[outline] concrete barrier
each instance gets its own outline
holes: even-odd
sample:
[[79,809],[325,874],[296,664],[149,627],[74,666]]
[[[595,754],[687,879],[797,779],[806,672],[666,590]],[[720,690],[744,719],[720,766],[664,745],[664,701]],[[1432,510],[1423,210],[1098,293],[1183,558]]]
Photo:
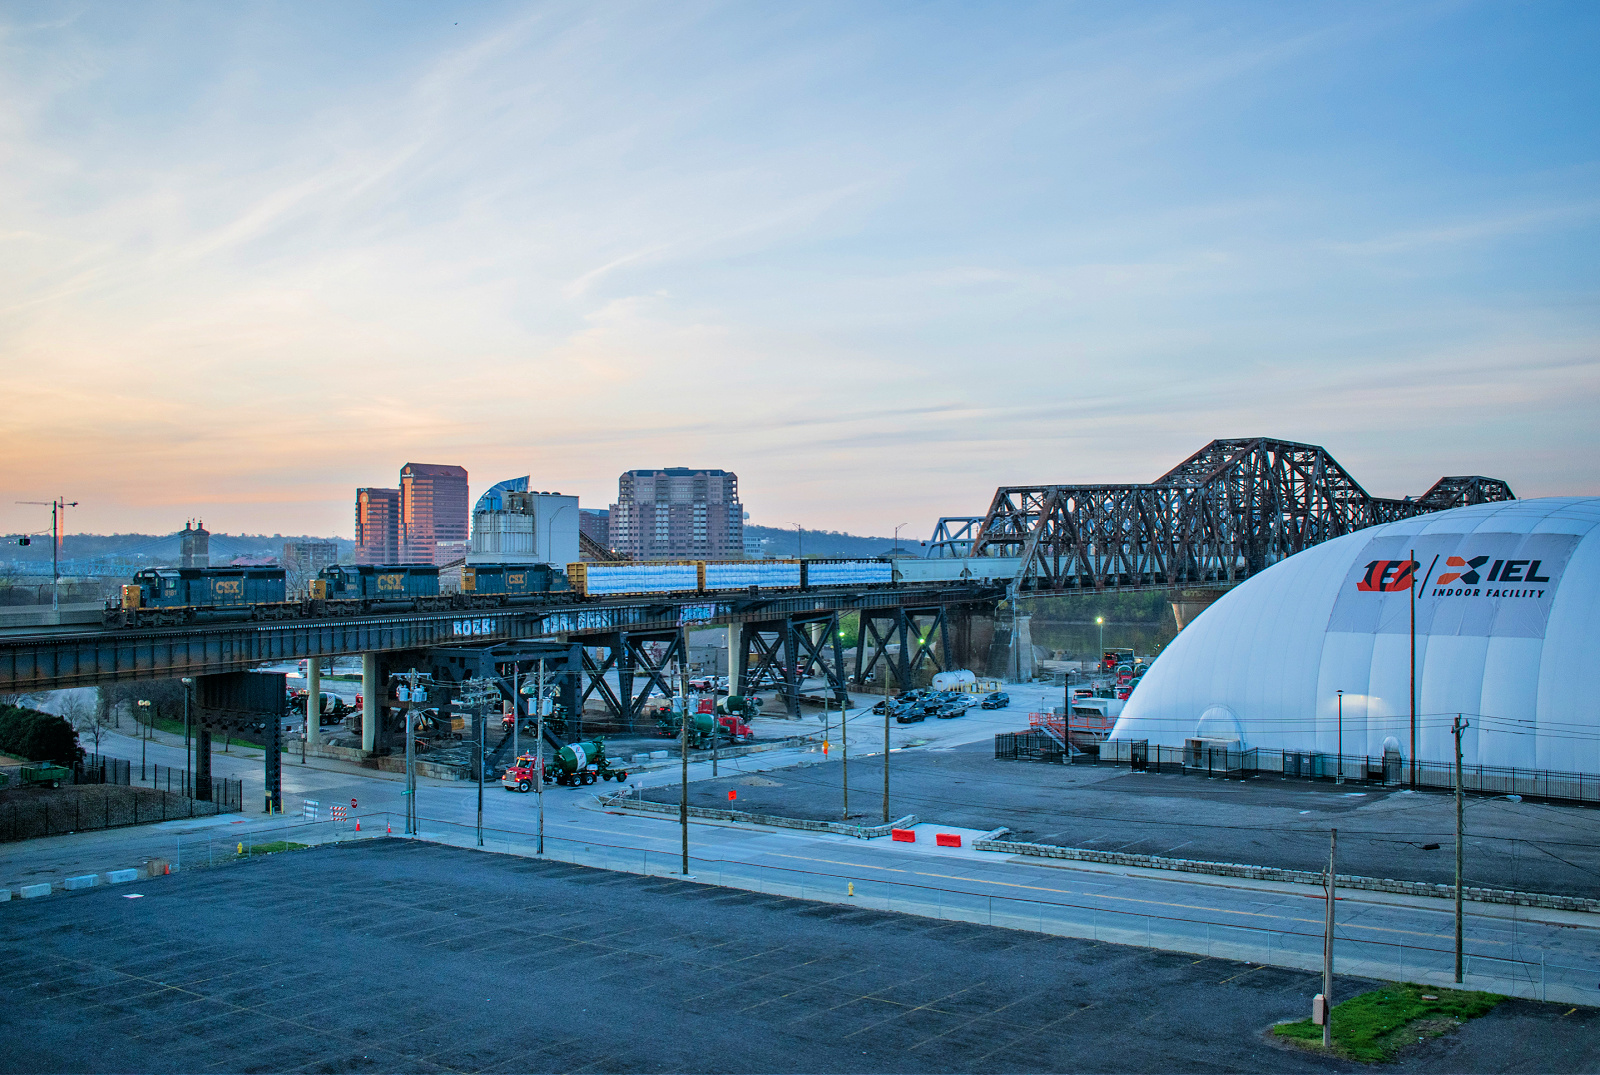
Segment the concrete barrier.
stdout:
[[123,869],[110,871],[106,875],[108,884],[114,884],[131,882],[136,880],[138,876],[138,869]]
[[98,882],[98,874],[88,874],[65,878],[64,886],[68,890],[79,890],[94,887]]
[[41,884],[25,885],[20,887],[20,894],[23,899],[28,899],[48,896],[52,890],[52,886],[48,883],[39,883]]
[[[887,825],[865,826],[843,822],[823,821],[756,814],[744,811],[707,808],[692,806],[688,810],[689,816],[706,820],[717,820],[840,834],[866,839],[888,836],[894,828],[908,829],[919,823],[917,815],[908,815]],[[627,799],[627,792],[618,792],[601,802],[607,808],[629,812],[676,816],[680,809],[678,804],[632,799]]]
[[5,888],[0,888],[0,902],[9,902],[12,898],[12,894],[10,889],[7,887]]

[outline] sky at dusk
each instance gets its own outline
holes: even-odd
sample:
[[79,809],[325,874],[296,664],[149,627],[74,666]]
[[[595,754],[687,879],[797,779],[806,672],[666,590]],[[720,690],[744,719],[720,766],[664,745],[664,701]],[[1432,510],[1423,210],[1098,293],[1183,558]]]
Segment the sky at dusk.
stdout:
[[462,464],[477,491],[510,476],[607,506],[623,469],[683,465],[735,470],[752,522],[883,534],[985,509],[997,484],[1151,480],[1212,438],[1264,435],[1325,445],[1374,495],[1418,494],[1445,473],[1503,476],[1521,496],[1600,492],[1600,63],[1600,4],[1583,3],[1098,3],[88,4],[0,3],[0,452],[0,530],[38,530],[49,518],[13,500],[76,499],[70,530],[170,532],[194,515],[221,532],[351,534],[353,489],[394,483],[404,461]]

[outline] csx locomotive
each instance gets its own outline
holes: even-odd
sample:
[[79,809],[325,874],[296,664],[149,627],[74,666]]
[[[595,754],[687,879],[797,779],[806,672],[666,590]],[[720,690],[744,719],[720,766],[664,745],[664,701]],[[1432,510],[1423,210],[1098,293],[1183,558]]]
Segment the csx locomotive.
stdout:
[[284,569],[270,567],[155,568],[138,571],[103,613],[106,627],[170,626],[201,622],[254,621],[339,616],[374,612],[431,611],[489,608],[558,601],[572,590],[565,574],[546,565],[474,565],[464,570],[460,593],[441,594],[437,566],[421,564],[337,565],[323,569],[302,596],[288,597]]
[[728,596],[759,591],[862,590],[913,584],[991,584],[1012,578],[1020,560],[982,556],[970,559],[902,560],[873,559],[571,563],[564,572],[547,564],[465,564],[458,592],[441,593],[437,566],[421,564],[331,566],[319,573],[303,595],[287,595],[284,569],[261,567],[161,568],[141,570],[108,604],[103,622],[110,627],[140,627],[237,620],[276,620],[350,615],[372,612],[441,611],[571,603],[645,596]]

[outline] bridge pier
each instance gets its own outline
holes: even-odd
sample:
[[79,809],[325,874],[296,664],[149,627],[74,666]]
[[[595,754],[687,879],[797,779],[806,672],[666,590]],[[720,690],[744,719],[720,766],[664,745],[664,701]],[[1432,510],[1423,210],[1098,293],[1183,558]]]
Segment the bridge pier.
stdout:
[[194,733],[195,760],[193,777],[195,797],[203,801],[210,801],[212,797],[212,744],[211,728],[201,719],[196,722]]
[[1008,610],[997,610],[993,619],[993,632],[987,660],[987,675],[1012,682],[1026,682],[1032,680],[1036,673],[1030,628],[1031,614],[1018,613]]
[[369,755],[376,752],[383,715],[380,706],[381,687],[378,680],[378,655],[372,651],[361,654],[362,666],[361,690],[362,706],[362,750]]
[[195,775],[196,790],[209,796],[211,785],[211,753],[210,734],[212,727],[236,730],[259,721],[264,726],[264,813],[282,812],[281,765],[281,729],[285,711],[285,674],[244,671],[195,676],[195,709],[200,727],[198,760]]
[[[913,688],[917,674],[926,663],[936,672],[951,667],[947,609],[943,605],[923,608],[897,607],[861,610],[854,682],[863,686],[871,679],[879,663],[884,664],[886,681],[891,679],[900,692]],[[888,653],[895,646],[895,655]]]
[[[730,626],[730,644],[737,648],[730,652],[730,693],[748,695],[768,684],[776,688],[783,697],[791,718],[800,719],[799,696],[801,682],[821,668],[836,702],[847,705],[848,687],[839,636],[839,616],[837,610],[787,616],[783,618]],[[824,654],[831,637],[833,657],[831,664]],[[752,649],[756,660],[751,668]]]
[[308,749],[320,748],[321,705],[320,696],[320,658],[312,657],[307,660],[306,687],[307,691],[306,720],[304,735],[305,742]]

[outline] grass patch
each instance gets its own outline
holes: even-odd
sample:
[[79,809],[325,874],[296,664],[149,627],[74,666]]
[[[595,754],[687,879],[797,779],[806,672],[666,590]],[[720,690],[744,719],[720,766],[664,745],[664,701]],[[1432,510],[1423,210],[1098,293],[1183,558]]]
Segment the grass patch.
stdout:
[[[1348,1059],[1369,1063],[1387,1060],[1402,1048],[1422,1037],[1437,1037],[1471,1019],[1485,1014],[1504,998],[1498,994],[1420,986],[1412,983],[1397,983],[1359,995],[1335,1006],[1332,1012],[1333,1051]],[[1273,1027],[1274,1034],[1304,1046],[1321,1049],[1322,1029],[1308,1019]]]
[[248,855],[256,855],[277,853],[287,851],[304,849],[310,845],[289,841],[279,840],[245,847],[243,854]]

